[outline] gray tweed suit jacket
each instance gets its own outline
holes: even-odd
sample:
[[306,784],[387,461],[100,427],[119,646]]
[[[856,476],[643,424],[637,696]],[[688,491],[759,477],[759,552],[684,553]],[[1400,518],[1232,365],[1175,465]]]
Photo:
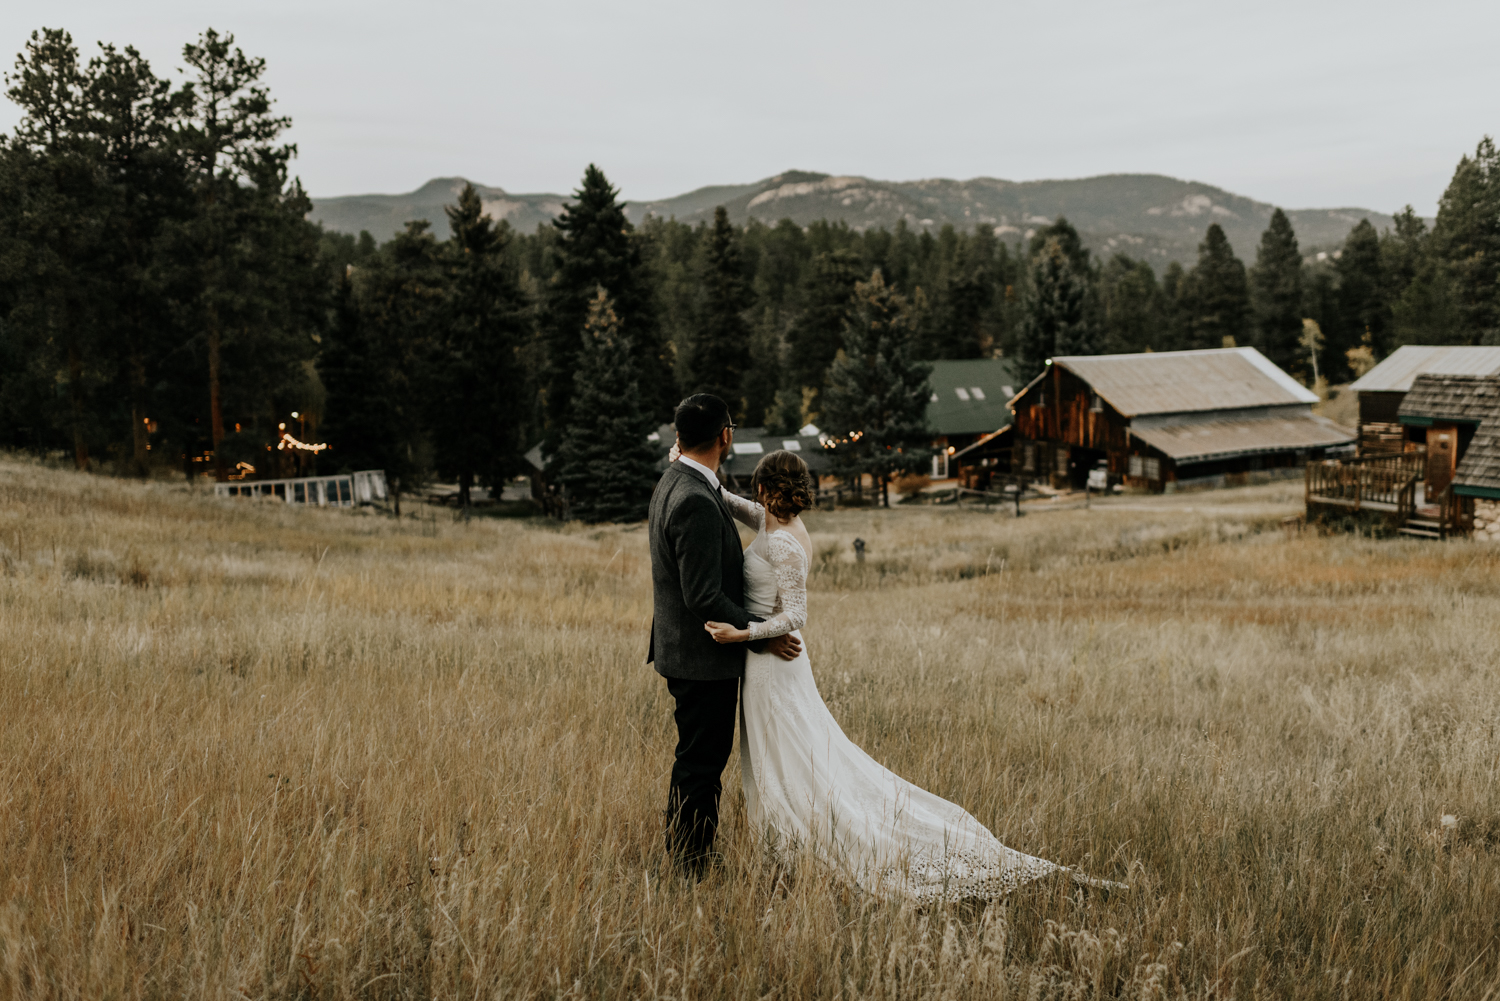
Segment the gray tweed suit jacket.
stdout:
[[650,506],[648,527],[653,587],[654,614],[648,660],[663,677],[694,680],[723,680],[744,676],[746,644],[717,644],[704,628],[705,621],[721,621],[744,629],[753,618],[744,608],[743,558],[739,532],[726,504],[697,471],[674,462],[657,483]]

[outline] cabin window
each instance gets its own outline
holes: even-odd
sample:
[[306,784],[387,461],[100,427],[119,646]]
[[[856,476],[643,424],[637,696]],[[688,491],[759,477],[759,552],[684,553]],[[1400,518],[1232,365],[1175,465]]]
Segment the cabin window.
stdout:
[[1028,443],[1023,446],[1023,468],[1025,472],[1035,472],[1035,445]]
[[979,387],[970,387],[969,391],[973,398],[976,400],[982,401],[986,399],[983,389]]
[[1155,481],[1160,479],[1160,460],[1154,457],[1146,457],[1144,460],[1144,474],[1146,479]]
[[965,388],[961,387],[955,388],[955,392],[959,399],[966,402],[970,400],[970,394]]
[[945,450],[932,456],[932,470],[931,477],[936,480],[948,478],[948,461],[949,457]]
[[1056,470],[1059,475],[1067,475],[1069,472],[1070,448],[1066,447],[1059,447],[1056,454]]
[[1139,455],[1129,455],[1128,475],[1133,478],[1144,478],[1144,464],[1143,457]]

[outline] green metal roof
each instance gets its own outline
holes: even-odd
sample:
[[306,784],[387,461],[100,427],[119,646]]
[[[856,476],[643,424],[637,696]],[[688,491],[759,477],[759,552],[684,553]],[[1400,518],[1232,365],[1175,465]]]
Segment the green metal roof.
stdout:
[[933,368],[929,379],[932,392],[926,413],[927,426],[937,435],[988,434],[1009,425],[1012,419],[1007,404],[1020,386],[1008,359],[974,359],[970,360],[943,360],[928,362]]

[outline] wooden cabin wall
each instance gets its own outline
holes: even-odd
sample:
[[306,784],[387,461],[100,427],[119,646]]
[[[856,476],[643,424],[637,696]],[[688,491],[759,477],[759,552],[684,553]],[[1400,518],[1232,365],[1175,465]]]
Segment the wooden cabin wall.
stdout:
[[[1129,441],[1127,420],[1106,401],[1101,400],[1102,411],[1090,411],[1094,396],[1088,384],[1071,372],[1055,365],[1049,368],[1048,377],[1028,390],[1015,405],[1015,441],[1053,442],[1102,451],[1108,454],[1110,473],[1124,476]],[[1044,390],[1046,403],[1040,403]]]

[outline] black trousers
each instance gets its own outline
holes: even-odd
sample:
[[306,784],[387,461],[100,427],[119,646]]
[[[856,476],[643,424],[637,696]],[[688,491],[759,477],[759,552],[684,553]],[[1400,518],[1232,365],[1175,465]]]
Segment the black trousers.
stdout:
[[706,681],[667,678],[668,689],[675,701],[674,717],[678,733],[667,811],[666,839],[668,852],[681,864],[692,866],[701,863],[712,847],[718,824],[718,808],[722,785],[722,774],[733,748],[740,678]]

